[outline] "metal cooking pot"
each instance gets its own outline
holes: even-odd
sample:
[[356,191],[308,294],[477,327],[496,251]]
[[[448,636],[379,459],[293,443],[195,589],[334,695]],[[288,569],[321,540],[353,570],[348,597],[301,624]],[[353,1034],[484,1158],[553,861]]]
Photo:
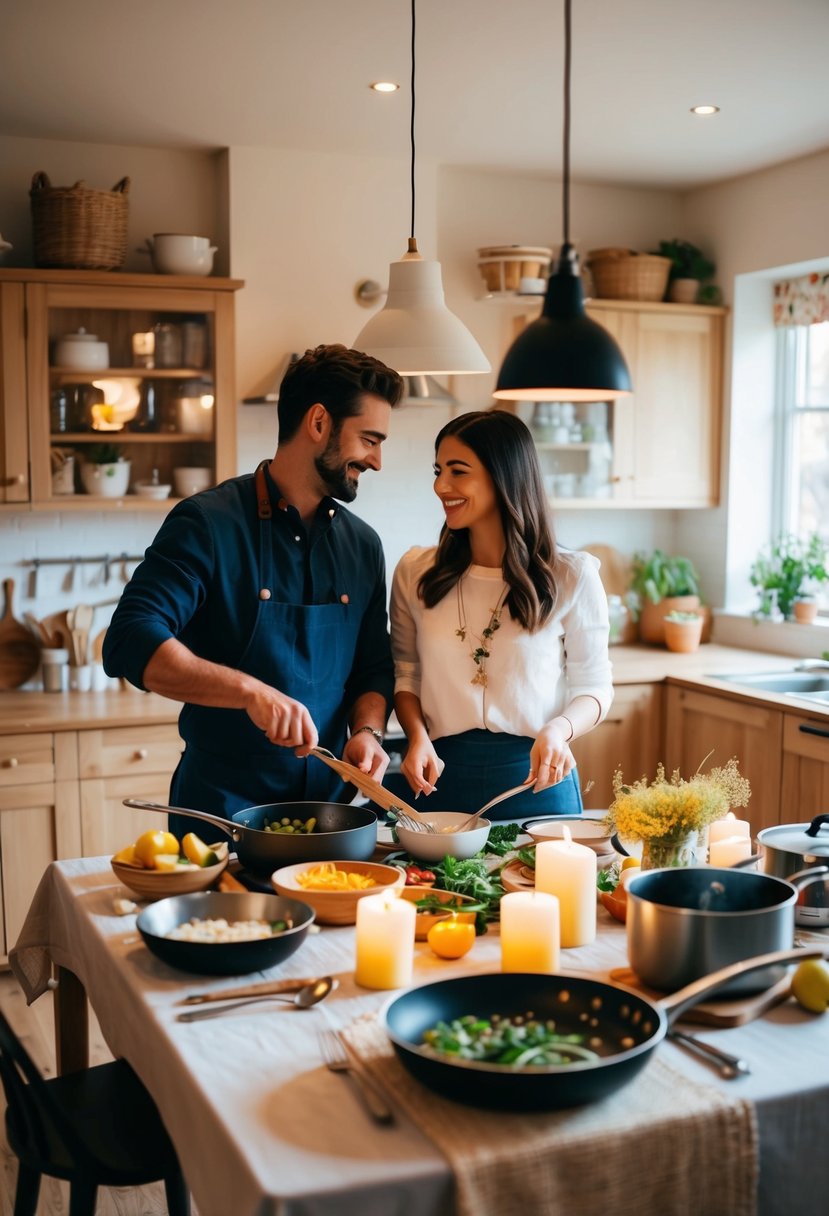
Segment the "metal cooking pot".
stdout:
[[[205,812],[126,798],[123,805],[134,808],[183,815],[208,822],[230,836],[241,865],[254,873],[269,876],[273,871],[286,865],[329,860],[368,861],[375,851],[377,839],[377,818],[371,809],[351,805],[323,802],[281,803],[260,805],[238,811],[229,819]],[[284,817],[306,821],[314,816],[318,820],[314,833],[278,833],[264,830],[265,824]]]
[[[765,953],[793,947],[798,885],[780,878],[728,868],[701,866],[652,870],[633,875],[627,885],[627,936],[629,963],[636,974],[648,987],[670,992],[730,964]],[[722,991],[731,997],[765,990],[782,978],[782,968],[739,977]]]
[[764,872],[783,878],[812,865],[829,864],[829,814],[822,814],[814,817],[810,824],[783,824],[763,829],[756,835],[763,851],[762,866]]
[[[681,1014],[730,982],[759,969],[829,955],[829,945],[797,950],[792,949],[737,963],[656,1002],[622,987],[576,975],[507,974],[499,973],[461,976],[416,987],[390,997],[379,1018],[400,1061],[415,1079],[443,1096],[467,1104],[507,1110],[552,1110],[576,1106],[603,1098],[632,1080]],[[437,1055],[423,1044],[423,1033],[441,1020],[448,1021],[468,1014],[522,1016],[531,1010],[539,1018],[554,1018],[559,1033],[584,1035],[585,1025],[590,1027],[590,1044],[601,1058],[569,1064],[514,1068]]]

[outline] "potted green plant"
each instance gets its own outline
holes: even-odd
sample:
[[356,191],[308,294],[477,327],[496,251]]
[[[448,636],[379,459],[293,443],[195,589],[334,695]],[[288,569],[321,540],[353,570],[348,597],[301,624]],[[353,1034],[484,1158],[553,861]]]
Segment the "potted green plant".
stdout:
[[663,619],[665,642],[668,649],[676,653],[693,653],[699,648],[704,620],[702,613],[698,612],[670,611]]
[[86,493],[106,497],[120,497],[126,494],[130,475],[130,461],[124,459],[121,447],[117,444],[102,442],[85,448],[82,454],[81,478]]
[[816,532],[804,538],[788,533],[781,534],[767,547],[761,550],[750,569],[750,583],[757,588],[760,599],[757,615],[769,619],[794,617],[798,601],[815,604],[813,612],[809,607],[805,612],[801,608],[801,618],[814,618],[817,606],[814,597],[816,589],[829,579],[829,543]]
[[638,605],[640,640],[657,644],[665,644],[664,618],[671,612],[699,612],[701,605],[699,576],[691,560],[686,557],[669,555],[657,548],[648,556],[638,551],[634,556],[631,579],[631,590],[635,593]]
[[[704,255],[700,249],[687,241],[676,238],[668,241],[664,240],[659,243],[658,255],[671,259],[671,269],[669,274],[668,300],[679,303],[696,303],[699,297],[701,285],[712,279],[716,269],[715,264]],[[714,288],[715,298],[709,298],[704,302],[715,303],[719,300],[719,289]],[[709,296],[712,289],[707,289]]]

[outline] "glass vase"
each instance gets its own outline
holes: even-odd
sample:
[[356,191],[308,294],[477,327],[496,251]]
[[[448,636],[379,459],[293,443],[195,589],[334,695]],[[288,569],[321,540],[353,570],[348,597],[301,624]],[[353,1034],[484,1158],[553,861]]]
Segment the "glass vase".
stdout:
[[680,837],[659,837],[643,841],[641,864],[643,870],[650,869],[694,866],[697,862],[698,833],[694,831]]

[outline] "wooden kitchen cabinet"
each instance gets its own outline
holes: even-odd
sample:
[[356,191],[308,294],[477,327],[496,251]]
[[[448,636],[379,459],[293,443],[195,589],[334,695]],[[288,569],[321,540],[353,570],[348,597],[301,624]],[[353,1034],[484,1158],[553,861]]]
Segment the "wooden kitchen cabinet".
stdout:
[[829,812],[829,720],[786,713],[784,717],[780,823],[807,823],[817,815]]
[[662,752],[662,716],[663,688],[660,684],[618,685],[614,691],[614,701],[605,720],[592,731],[574,741],[572,750],[577,762],[585,809],[606,809],[612,800],[612,781],[615,770],[620,768],[627,780],[635,780],[645,774],[652,776]]
[[[22,269],[0,271],[0,337],[2,344],[0,388],[0,501],[32,509],[86,509],[129,505],[130,509],[169,510],[171,499],[159,501],[135,496],[135,483],[150,480],[155,469],[162,484],[170,484],[175,467],[208,467],[212,484],[236,474],[236,403],[234,353],[234,293],[243,283],[229,279]],[[130,463],[130,490],[122,499],[105,498],[84,493],[78,468],[93,444],[115,443]],[[56,365],[57,340],[82,328],[109,345],[109,367],[86,372]],[[133,366],[132,335],[152,333],[160,344],[161,325],[180,342],[186,333],[198,340],[183,344],[177,365],[160,366],[160,349],[153,367]],[[75,494],[52,493],[52,471],[63,452],[75,455]],[[156,414],[152,430],[129,429],[136,401],[152,387]],[[94,384],[106,395],[104,404],[79,401],[80,387]],[[66,392],[65,421],[50,407],[58,390]],[[204,405],[204,415],[186,403],[197,399]]]
[[783,720],[783,711],[717,695],[668,686],[666,702],[665,765],[667,772],[678,769],[687,780],[704,762],[704,770],[723,765],[733,756],[738,759],[740,771],[750,782],[751,798],[745,813],[754,834],[764,828],[781,822],[781,787]]
[[[595,299],[589,301],[586,312],[614,336],[628,361],[634,388],[632,396],[602,405],[576,405],[575,420],[595,439],[570,443],[550,443],[548,434],[537,434],[537,444],[555,507],[616,506],[658,508],[694,508],[713,506],[719,501],[724,325],[726,309],[716,307]],[[513,319],[512,338],[537,315],[537,309]],[[562,475],[567,484],[567,497],[562,496]]]
[[175,724],[90,730],[78,732],[78,750],[81,853],[88,856],[111,855],[134,839],[145,830],[166,828],[166,821],[160,813],[131,809],[123,806],[123,798],[135,798],[166,804],[169,800],[170,781],[184,747]]
[[77,766],[73,734],[42,734],[0,736],[0,964],[7,964],[9,951],[16,941],[43,872],[53,860],[78,856],[81,849],[78,810]]

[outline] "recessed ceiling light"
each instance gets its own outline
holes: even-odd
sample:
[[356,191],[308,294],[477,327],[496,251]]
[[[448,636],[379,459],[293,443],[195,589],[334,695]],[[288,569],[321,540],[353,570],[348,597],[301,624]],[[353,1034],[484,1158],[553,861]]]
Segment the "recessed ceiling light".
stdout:
[[399,90],[400,87],[397,83],[389,81],[379,81],[371,83],[369,87],[373,90],[382,93],[392,93]]
[[700,116],[710,116],[718,113],[720,109],[717,105],[705,104],[692,107],[690,113]]

